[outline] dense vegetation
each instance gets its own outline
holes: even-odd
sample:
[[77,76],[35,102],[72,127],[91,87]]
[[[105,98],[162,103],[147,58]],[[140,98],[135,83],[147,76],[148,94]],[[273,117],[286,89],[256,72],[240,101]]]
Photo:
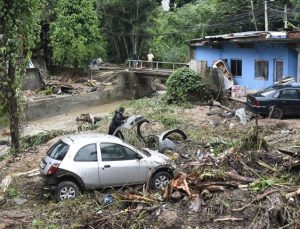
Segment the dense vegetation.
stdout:
[[[70,65],[86,65],[88,59],[93,58],[97,55],[103,57],[105,61],[122,63],[136,52],[141,59],[145,59],[150,48],[157,60],[186,62],[188,58],[187,40],[209,35],[244,31],[264,30],[264,1],[260,0],[247,1],[239,0],[171,0],[169,11],[164,11],[159,0],[155,1],[143,0],[91,0],[80,1],[50,0],[44,8],[45,17],[42,22],[42,40],[40,46],[48,62]],[[277,0],[273,2],[268,2],[269,30],[276,30],[284,27],[284,5],[287,5],[288,26],[295,29],[298,25],[298,10],[296,5],[300,5],[299,0]]]

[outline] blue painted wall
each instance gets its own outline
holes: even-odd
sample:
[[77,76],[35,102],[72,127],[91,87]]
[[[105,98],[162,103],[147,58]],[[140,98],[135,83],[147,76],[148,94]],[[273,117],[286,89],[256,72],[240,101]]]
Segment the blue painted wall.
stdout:
[[[275,60],[283,60],[284,64],[283,69],[283,76],[289,76],[294,77],[296,81],[297,71],[297,52],[293,49],[288,47],[288,45],[283,43],[256,43],[253,48],[239,48],[234,44],[224,44],[222,48],[218,49],[205,46],[196,47],[195,57],[197,61],[203,60],[207,61],[208,67],[212,67],[214,62],[220,59],[227,59],[229,67],[230,69],[230,59],[238,59],[242,60],[242,77],[234,77],[235,84],[243,85],[247,88],[255,90],[260,90],[266,87],[273,85],[274,81],[274,72]],[[267,80],[255,78],[255,60],[264,60],[269,62],[269,72]]]

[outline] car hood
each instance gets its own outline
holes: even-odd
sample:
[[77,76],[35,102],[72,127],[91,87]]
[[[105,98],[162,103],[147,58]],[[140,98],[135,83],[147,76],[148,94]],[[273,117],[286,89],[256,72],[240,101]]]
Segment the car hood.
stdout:
[[167,156],[163,154],[162,154],[156,150],[152,150],[148,148],[144,148],[144,150],[145,150],[151,154],[150,158],[149,156],[148,159],[149,160],[150,160],[159,164],[174,164],[173,160]]

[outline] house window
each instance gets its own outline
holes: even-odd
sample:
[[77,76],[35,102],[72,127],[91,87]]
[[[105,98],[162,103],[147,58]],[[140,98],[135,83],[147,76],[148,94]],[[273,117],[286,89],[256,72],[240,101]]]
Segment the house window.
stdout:
[[260,60],[256,60],[255,63],[255,78],[257,78],[267,80],[268,78],[268,71],[269,65],[268,61]]
[[236,59],[231,59],[231,71],[233,76],[242,76],[242,60]]

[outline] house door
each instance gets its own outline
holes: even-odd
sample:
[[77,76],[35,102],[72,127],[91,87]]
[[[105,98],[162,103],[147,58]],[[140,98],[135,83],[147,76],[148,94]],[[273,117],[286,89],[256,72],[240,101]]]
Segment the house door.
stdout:
[[283,77],[283,67],[284,63],[283,60],[275,60],[275,63],[274,68],[275,66],[274,73],[274,80],[275,82],[281,80]]

